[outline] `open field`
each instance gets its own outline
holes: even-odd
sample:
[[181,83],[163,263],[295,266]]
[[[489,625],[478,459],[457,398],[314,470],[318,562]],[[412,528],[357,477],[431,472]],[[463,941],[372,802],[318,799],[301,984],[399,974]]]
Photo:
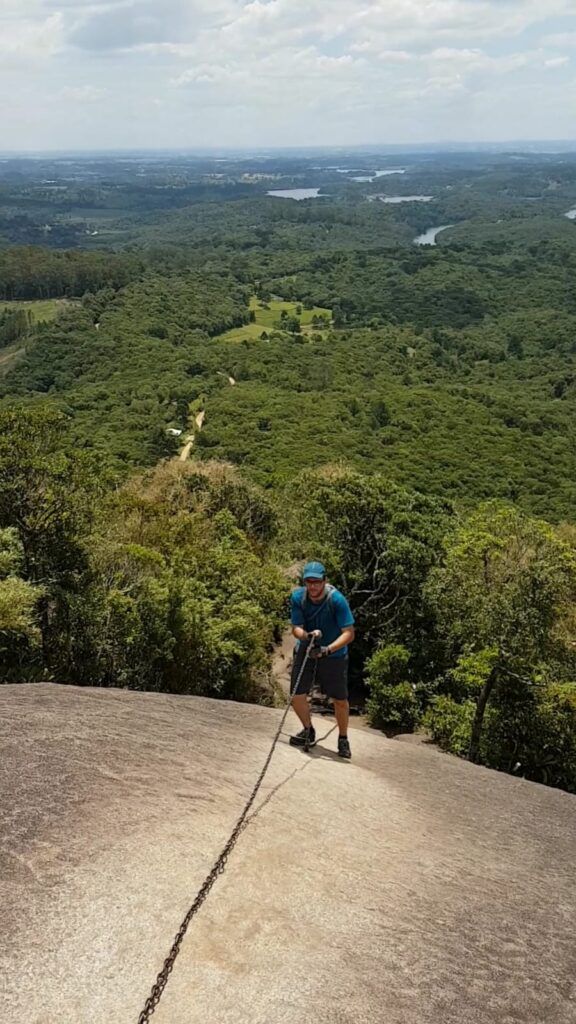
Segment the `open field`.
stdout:
[[71,304],[71,300],[65,299],[48,299],[46,300],[14,301],[8,302],[4,300],[0,300],[0,311],[8,310],[13,311],[17,309],[24,309],[31,313],[33,322],[43,322],[55,319],[58,314],[62,309]]
[[[264,330],[269,332],[275,329],[274,325],[279,321],[283,310],[290,316],[297,316],[301,323],[303,333],[317,332],[321,333],[322,329],[317,328],[312,325],[313,316],[327,316],[331,322],[332,314],[330,309],[319,307],[306,309],[297,302],[278,300],[271,300],[264,306],[254,295],[250,300],[250,310],[254,311],[256,320],[239,328],[235,328],[219,336],[218,340],[233,341],[241,341],[245,339],[258,339]],[[301,313],[297,313],[297,308],[302,309]]]

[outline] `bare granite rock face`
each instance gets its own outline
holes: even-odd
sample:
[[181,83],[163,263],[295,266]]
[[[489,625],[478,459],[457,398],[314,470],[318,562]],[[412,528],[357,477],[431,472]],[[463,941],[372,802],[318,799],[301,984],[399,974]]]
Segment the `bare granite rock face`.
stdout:
[[[353,761],[338,760],[333,723],[318,719],[320,744],[307,755],[290,747],[283,735],[249,824],[219,881],[191,927],[154,1020],[161,1024],[493,1024],[573,1024],[576,1019],[576,797],[462,763],[427,746],[393,742],[367,729],[352,732]],[[2,1024],[134,1024],[181,920],[236,822],[269,748],[280,711],[207,699],[44,685],[0,686],[0,873],[2,920],[0,943]]]

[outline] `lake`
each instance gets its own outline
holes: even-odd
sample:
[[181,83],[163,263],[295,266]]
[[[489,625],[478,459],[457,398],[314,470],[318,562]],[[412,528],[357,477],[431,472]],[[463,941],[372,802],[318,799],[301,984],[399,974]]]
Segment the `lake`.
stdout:
[[388,169],[375,171],[368,175],[354,176],[351,180],[358,182],[371,182],[379,178],[387,176],[402,174],[406,173],[405,169]]
[[434,196],[418,195],[409,195],[405,196],[379,196],[380,201],[387,204],[394,204],[408,202],[427,202],[432,200]]
[[266,193],[267,195],[282,198],[293,199],[297,201],[313,198],[319,198],[320,188],[294,188],[296,189],[276,190],[271,190]]
[[449,224],[430,228],[427,231],[413,239],[413,243],[419,245],[436,245],[436,238],[439,233],[454,225]]

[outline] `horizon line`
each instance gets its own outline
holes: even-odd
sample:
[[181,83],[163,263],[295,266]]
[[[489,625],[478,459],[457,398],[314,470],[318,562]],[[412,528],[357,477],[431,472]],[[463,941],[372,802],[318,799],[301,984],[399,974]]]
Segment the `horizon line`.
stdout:
[[91,148],[62,147],[46,149],[0,148],[0,158],[25,158],[64,155],[163,154],[175,154],[188,155],[222,153],[230,154],[312,152],[333,151],[346,152],[369,150],[391,150],[407,152],[417,150],[422,152],[441,151],[480,151],[486,148],[510,148],[521,151],[524,147],[569,147],[568,151],[576,147],[576,139],[552,139],[532,138],[526,139],[492,140],[473,141],[469,140],[448,140],[405,143],[381,142],[350,144],[332,144],[256,145],[227,145],[170,146],[126,147],[106,146]]

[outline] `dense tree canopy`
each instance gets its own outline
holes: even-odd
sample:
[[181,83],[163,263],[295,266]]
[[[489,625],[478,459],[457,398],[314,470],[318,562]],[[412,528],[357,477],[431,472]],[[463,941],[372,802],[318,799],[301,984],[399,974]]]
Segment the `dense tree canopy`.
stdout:
[[105,287],[119,288],[142,274],[143,262],[138,256],[118,255],[105,253],[61,252],[35,247],[19,248],[0,250],[0,299],[8,300],[39,299],[58,297],[82,296],[86,291],[96,291]]

